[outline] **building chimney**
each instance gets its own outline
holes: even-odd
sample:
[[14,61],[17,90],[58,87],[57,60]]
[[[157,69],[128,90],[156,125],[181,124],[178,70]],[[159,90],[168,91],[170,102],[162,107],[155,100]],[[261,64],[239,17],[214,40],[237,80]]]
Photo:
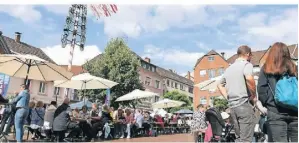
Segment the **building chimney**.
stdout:
[[149,63],[150,63],[150,58],[146,57],[145,58],[144,60]]
[[225,59],[225,52],[221,52],[221,56]]
[[191,78],[190,71],[188,71],[187,75],[187,79],[191,80]]
[[15,40],[16,42],[20,42],[21,36],[22,33],[18,32],[15,32]]

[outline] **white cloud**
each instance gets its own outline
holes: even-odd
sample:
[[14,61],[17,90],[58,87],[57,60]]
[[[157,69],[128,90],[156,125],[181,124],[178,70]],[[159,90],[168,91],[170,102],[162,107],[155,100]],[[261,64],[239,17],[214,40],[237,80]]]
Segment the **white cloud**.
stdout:
[[[69,57],[70,46],[65,47],[67,48],[62,48],[61,45],[57,45],[51,47],[41,48],[48,56],[58,64],[61,65],[68,65],[68,61]],[[85,63],[86,61],[91,59],[101,53],[98,47],[94,45],[87,45],[89,46],[85,46],[84,51],[80,51],[80,49],[79,47],[75,47],[73,59],[73,65],[81,65]]]
[[215,13],[219,11],[222,13],[212,16],[210,16],[206,8],[208,6],[198,5],[189,6],[183,5],[157,5],[159,6],[146,5],[138,6],[118,5],[118,12],[110,17],[104,19],[99,22],[104,22],[104,32],[110,37],[121,36],[126,35],[129,37],[137,37],[143,32],[147,32],[147,33],[163,31],[167,30],[173,27],[176,28],[183,28],[192,27],[198,25],[203,25],[209,27],[216,26],[226,21],[232,21],[236,19],[235,12],[235,8],[227,6],[221,7],[214,7],[209,10]]
[[[247,27],[244,27],[245,23],[240,23],[242,37],[241,35],[240,39],[241,39],[250,43],[251,43],[253,48],[256,49],[265,49],[270,45],[275,42],[283,42],[287,44],[294,44],[298,42],[298,13],[297,8],[292,8],[294,9],[287,9],[283,11],[278,15],[270,15],[271,13],[265,14],[267,13],[254,13],[243,18],[248,20],[243,20],[247,23]],[[253,24],[248,25],[249,22]]]
[[0,13],[2,12],[7,14],[11,16],[21,20],[26,23],[32,23],[36,22],[40,20],[42,16],[40,12],[37,10],[36,10],[34,6],[26,5],[3,5],[1,6],[0,7]]
[[[173,47],[174,48],[166,49],[162,49],[153,45],[146,45],[144,48],[144,55],[141,57],[148,57],[156,61],[158,61],[162,63],[162,64],[173,65],[182,66],[193,67],[195,64],[198,58],[199,58],[204,55],[204,53],[190,52],[185,51],[185,50]],[[155,63],[159,65],[161,64],[157,63]]]

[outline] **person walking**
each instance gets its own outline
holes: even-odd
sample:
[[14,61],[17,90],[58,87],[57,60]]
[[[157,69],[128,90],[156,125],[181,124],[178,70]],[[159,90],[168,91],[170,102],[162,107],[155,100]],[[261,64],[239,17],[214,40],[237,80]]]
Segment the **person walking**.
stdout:
[[16,138],[17,142],[22,142],[24,131],[23,127],[28,115],[29,111],[29,105],[30,95],[28,89],[28,87],[24,84],[23,83],[20,87],[20,91],[17,97],[15,97],[12,101],[13,104],[16,104],[16,110],[14,122],[15,126],[16,134]]
[[236,142],[251,142],[253,138],[255,124],[255,120],[254,109],[252,105],[257,105],[258,109],[266,113],[265,109],[261,105],[259,101],[257,101],[256,94],[256,87],[254,78],[253,73],[253,66],[250,62],[252,55],[250,47],[245,45],[239,47],[237,51],[238,57],[233,64],[228,67],[222,77],[218,86],[220,93],[227,99],[231,114],[234,124],[236,135]]
[[298,73],[297,66],[293,62],[291,58],[289,50],[286,44],[279,42],[277,42],[272,45],[267,58],[264,65],[261,69],[259,77],[257,89],[258,89],[259,99],[262,103],[268,109],[267,115],[267,119],[266,124],[268,139],[269,142],[298,142],[298,105],[297,110],[289,108],[286,106],[279,104],[275,98],[276,94],[287,94],[293,92],[290,94],[297,94],[298,99],[297,88],[297,82],[292,82],[292,85],[284,88],[280,91],[276,90],[279,79],[280,81],[285,75],[291,78],[294,77],[298,80]]

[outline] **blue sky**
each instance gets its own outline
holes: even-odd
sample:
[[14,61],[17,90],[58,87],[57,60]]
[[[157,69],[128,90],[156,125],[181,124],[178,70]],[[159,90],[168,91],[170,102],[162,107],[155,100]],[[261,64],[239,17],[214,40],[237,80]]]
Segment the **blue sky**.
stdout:
[[[227,57],[231,56],[236,52],[236,48],[243,44],[247,44],[254,50],[263,50],[276,41],[281,41],[287,44],[293,44],[298,43],[298,9],[297,5],[211,5],[207,6],[201,5],[188,6],[172,5],[118,5],[118,12],[110,17],[97,20],[89,9],[88,13],[87,34],[86,47],[84,52],[80,52],[78,48],[75,51],[74,64],[81,64],[88,59],[104,51],[105,46],[110,38],[119,36],[126,37],[130,48],[142,57],[149,57],[153,63],[167,69],[173,69],[180,74],[184,74],[188,71],[193,71],[196,60],[213,48],[218,52],[225,52]],[[43,49],[51,58],[59,64],[67,64],[68,56],[68,48],[62,50],[60,40],[69,5],[38,5],[34,6],[26,5],[11,6],[0,5],[0,29],[5,36],[14,37],[14,32],[18,31],[22,33],[22,41]]]

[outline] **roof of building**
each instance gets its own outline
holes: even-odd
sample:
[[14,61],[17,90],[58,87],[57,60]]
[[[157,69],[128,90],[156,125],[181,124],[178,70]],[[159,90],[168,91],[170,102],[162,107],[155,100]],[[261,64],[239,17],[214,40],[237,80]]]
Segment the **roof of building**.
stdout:
[[[268,50],[262,50],[260,51],[253,51],[252,54],[251,62],[253,65],[254,66],[259,66],[259,62],[260,60],[267,51]],[[227,60],[228,63],[230,64],[234,63],[234,62],[238,57],[238,55],[236,54],[234,55]]]
[[202,56],[202,57],[198,59],[194,67],[196,67],[204,57],[214,55],[218,55],[222,58],[223,58],[224,61],[226,61],[221,55],[214,50],[209,51],[207,54],[206,54]]
[[193,81],[186,78],[173,72],[157,66],[157,72],[160,76],[168,78],[174,80],[178,82],[181,82],[188,85],[193,86],[194,82],[193,84]]
[[[83,66],[76,65],[72,65],[71,71],[73,74],[73,76],[76,75],[87,72],[87,71],[83,69]],[[66,69],[68,69],[68,65],[59,65],[62,67]]]
[[3,39],[11,52],[13,53],[28,54],[34,55],[40,58],[50,62],[53,63],[55,63],[52,59],[45,54],[40,48],[37,48],[33,46],[23,42],[17,42],[13,39],[5,36],[1,36],[3,37]]

